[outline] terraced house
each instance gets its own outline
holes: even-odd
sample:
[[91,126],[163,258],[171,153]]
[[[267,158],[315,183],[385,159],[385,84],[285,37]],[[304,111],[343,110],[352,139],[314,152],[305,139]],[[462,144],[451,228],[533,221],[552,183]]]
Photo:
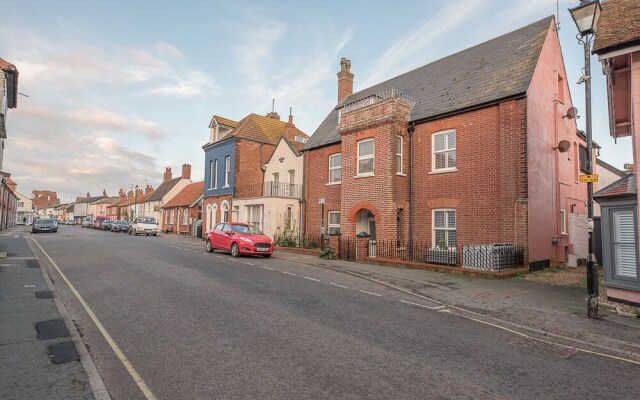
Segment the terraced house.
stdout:
[[[350,237],[364,231],[379,246],[381,241],[393,244],[394,249],[402,250],[409,240],[424,247],[448,249],[463,245],[486,247],[524,246],[526,262],[535,267],[543,267],[553,261],[567,262],[587,255],[575,253],[574,238],[577,229],[568,224],[570,213],[582,220],[586,219],[586,188],[579,185],[580,149],[585,144],[569,111],[572,105],[554,17],[548,17],[504,35],[451,55],[355,93],[350,60],[342,59],[338,79],[338,102],[305,145],[305,234],[339,233]],[[375,247],[370,247],[369,256],[375,255]]]
[[280,121],[280,116],[273,111],[264,116],[250,114],[238,122],[217,116],[213,117],[209,125],[210,131],[209,142],[202,147],[205,153],[204,207],[203,224],[205,233],[211,230],[216,223],[230,221],[251,222],[260,226],[264,223],[265,214],[264,207],[254,204],[243,204],[246,209],[241,213],[240,206],[233,202],[237,199],[261,197],[273,193],[264,191],[264,187],[277,187],[276,177],[272,175],[272,180],[265,178],[268,163],[282,136],[292,143],[304,143],[309,137],[293,125],[293,117],[289,116],[289,122]]

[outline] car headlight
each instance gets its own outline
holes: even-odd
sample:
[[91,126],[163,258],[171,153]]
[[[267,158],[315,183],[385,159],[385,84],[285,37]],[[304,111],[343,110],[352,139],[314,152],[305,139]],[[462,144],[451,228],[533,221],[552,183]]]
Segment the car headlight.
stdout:
[[239,237],[239,239],[243,241],[248,243],[253,244],[253,241],[251,239],[244,237]]

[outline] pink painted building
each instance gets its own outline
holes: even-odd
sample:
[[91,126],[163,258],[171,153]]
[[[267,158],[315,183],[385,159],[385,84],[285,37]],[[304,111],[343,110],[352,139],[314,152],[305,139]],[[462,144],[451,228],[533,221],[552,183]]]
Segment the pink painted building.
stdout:
[[[607,84],[610,131],[612,136],[626,145],[630,143],[633,147],[633,162],[636,167],[640,161],[640,6],[637,0],[616,0],[603,3],[593,50],[602,64]],[[638,224],[637,201],[640,187],[637,174],[630,174],[597,192],[594,196],[601,206],[603,259],[599,260],[604,270],[608,297],[640,305],[640,267],[638,263]]]

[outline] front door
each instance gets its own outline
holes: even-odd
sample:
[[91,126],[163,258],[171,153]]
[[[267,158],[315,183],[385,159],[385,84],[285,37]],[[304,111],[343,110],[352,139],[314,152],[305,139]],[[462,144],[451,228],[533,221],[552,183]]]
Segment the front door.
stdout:
[[373,217],[369,217],[368,220],[368,232],[370,236],[369,239],[369,257],[376,257],[376,231],[375,220]]

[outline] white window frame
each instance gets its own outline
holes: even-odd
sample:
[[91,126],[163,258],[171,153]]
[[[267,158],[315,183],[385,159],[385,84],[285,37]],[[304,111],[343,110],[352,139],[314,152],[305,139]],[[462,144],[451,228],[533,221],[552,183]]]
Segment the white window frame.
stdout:
[[215,159],[214,163],[213,174],[213,189],[217,189],[218,185],[217,176],[218,178],[218,159]]
[[[457,213],[456,209],[446,208],[440,208],[438,209],[432,209],[432,241],[433,247],[439,247],[439,245],[436,241],[436,231],[444,231],[447,233],[450,231],[456,231],[456,245],[457,243]],[[445,212],[445,227],[436,227],[436,217],[435,219],[436,212]],[[454,227],[452,228],[448,226],[448,217],[447,213],[451,212],[455,213],[454,214]],[[450,247],[448,235],[449,234],[445,234],[445,245],[447,248]]]
[[209,170],[210,174],[209,187],[209,189],[214,189],[214,180],[213,167],[214,161],[212,160],[210,160]]
[[396,141],[396,162],[397,164],[396,169],[396,173],[399,175],[403,175],[403,137],[400,135],[398,135]]
[[[327,216],[328,230],[327,230],[330,235],[332,233],[332,229],[337,229],[337,233],[341,232],[340,231],[340,211],[328,211]],[[331,223],[331,217],[332,213],[333,215],[337,214],[338,218],[338,222],[337,224],[333,223]]]
[[188,210],[186,207],[183,211],[183,218],[182,225],[188,225],[188,218],[189,220],[188,214]]
[[169,222],[170,224],[174,224],[174,209],[171,209],[170,212],[170,222]]
[[[341,172],[342,167],[341,158],[341,153],[335,153],[330,155],[329,156],[329,174],[328,176],[329,180],[328,184],[340,184],[341,182],[342,170]],[[334,170],[340,170],[340,179],[338,180],[333,180],[332,182],[331,176],[331,172]],[[340,156],[340,162],[338,166],[334,166],[334,167],[331,166],[331,162],[332,158],[336,157]]]
[[566,216],[566,212],[564,209],[560,209],[560,233],[563,235],[567,235]]
[[[375,140],[372,138],[368,139],[364,139],[357,142],[357,177],[370,176],[375,176]],[[372,158],[373,162],[373,167],[372,171],[368,172],[360,172],[360,161],[367,160]],[[373,146],[372,154],[368,155],[360,156],[360,145],[368,142],[372,142]]]
[[228,188],[229,187],[230,179],[230,156],[226,156],[225,159],[225,177],[224,188]]
[[[452,129],[439,132],[432,134],[432,154],[432,168],[431,172],[436,173],[457,171],[457,133],[455,129]],[[452,167],[448,166],[448,157],[445,157],[445,167],[441,168],[436,168],[436,154],[442,153],[446,154],[453,151],[456,156],[456,165]],[[442,150],[435,150],[436,137],[444,134],[445,138],[444,143],[446,147]],[[455,136],[455,146],[452,148],[448,148],[448,144],[447,135],[453,133]]]

